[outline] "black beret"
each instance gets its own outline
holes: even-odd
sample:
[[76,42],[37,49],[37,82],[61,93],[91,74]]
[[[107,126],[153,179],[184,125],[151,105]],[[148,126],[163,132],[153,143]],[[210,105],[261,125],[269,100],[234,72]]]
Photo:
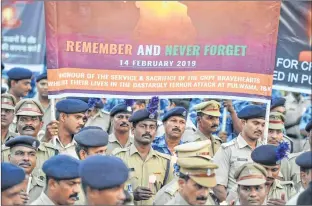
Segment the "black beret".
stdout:
[[58,180],[63,180],[74,179],[79,177],[79,169],[80,161],[68,155],[61,154],[52,157],[44,162],[43,166],[42,167],[43,172],[45,173],[47,177],[51,177]]
[[38,82],[43,79],[47,79],[47,73],[45,73],[47,72],[43,73],[37,76],[36,81],[37,82]]
[[129,119],[129,122],[137,123],[137,122],[145,120],[152,120],[157,121],[158,115],[158,113],[157,112],[153,113],[148,113],[150,112],[146,109],[140,109],[142,110],[137,110],[137,111],[133,113]]
[[186,121],[187,117],[187,112],[185,108],[183,107],[178,106],[176,107],[175,107],[166,112],[163,117],[162,120],[164,122],[168,119],[173,116],[180,116],[184,118]]
[[280,143],[279,146],[271,145],[262,145],[253,150],[251,154],[251,157],[253,161],[259,164],[269,166],[274,166],[280,164],[281,160],[287,156],[287,152],[289,151],[289,147],[288,143],[284,142],[282,143]]
[[238,115],[237,113],[238,118],[248,120],[246,119],[261,118],[265,118],[266,110],[264,107],[257,105],[249,105],[245,107],[240,111],[239,110]]
[[94,155],[88,157],[84,160],[82,162],[80,166],[79,171],[81,177],[82,183],[94,189],[98,189],[99,190],[108,188],[112,188],[123,184],[127,181],[129,174],[129,170],[125,164],[120,158],[112,156]]
[[312,169],[312,152],[310,151],[306,152],[305,152],[298,156],[295,161],[297,165],[303,168],[308,169]]
[[277,107],[281,106],[285,106],[285,103],[286,99],[282,97],[276,97],[278,98],[273,98],[271,101],[271,110]]
[[5,146],[12,148],[12,147],[19,146],[23,146],[31,148],[36,150],[40,145],[40,142],[36,139],[34,137],[28,136],[16,136],[16,137],[9,139],[6,143],[5,141]]
[[78,144],[89,147],[95,147],[106,146],[108,143],[108,133],[101,129],[92,129],[88,128],[90,129],[85,129],[81,131],[74,136],[74,139]]
[[10,163],[3,162],[2,164],[1,162],[1,191],[3,191],[21,183],[25,180],[25,173],[23,169],[17,166]]
[[306,125],[305,129],[307,132],[311,132],[310,131],[312,128],[312,120]]
[[114,106],[110,112],[110,116],[112,116],[112,117],[116,115],[118,113],[130,113],[132,112],[132,108],[131,107],[126,105],[127,104],[121,103],[123,104],[119,104],[115,106]]
[[9,78],[9,79],[14,80],[31,79],[33,74],[32,73],[30,70],[23,68],[19,68],[15,67],[17,68],[13,68],[8,71],[7,74]]
[[66,100],[62,100],[58,102],[57,101],[56,108],[58,112],[62,112],[67,114],[82,113],[86,112],[89,108],[87,103],[81,100],[77,99],[64,99]]

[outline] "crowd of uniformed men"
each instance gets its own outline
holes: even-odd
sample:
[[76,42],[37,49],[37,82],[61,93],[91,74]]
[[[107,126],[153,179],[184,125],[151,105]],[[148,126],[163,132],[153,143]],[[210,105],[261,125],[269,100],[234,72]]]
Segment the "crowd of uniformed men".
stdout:
[[[312,140],[312,120],[305,125],[305,139],[303,147],[295,149],[296,145],[294,139],[285,135],[285,98],[275,98],[272,102],[267,143],[264,137],[266,106],[249,103],[237,112],[230,101],[225,101],[222,106],[219,100],[206,99],[192,107],[196,115],[194,124],[189,115],[189,100],[183,99],[171,100],[167,111],[159,115],[159,100],[156,96],[149,100],[126,100],[117,104],[108,112],[103,112],[104,103],[103,99],[70,97],[58,100],[55,106],[55,120],[51,119],[51,105],[47,92],[47,76],[44,72],[36,78],[38,94],[36,98],[24,98],[30,90],[31,71],[21,68],[13,68],[8,73],[8,82],[9,90],[1,95],[1,171],[1,205],[124,205],[257,205],[282,205],[311,204],[312,170],[311,150]],[[238,135],[231,139],[224,131],[214,135],[220,124],[221,110],[223,106],[228,109],[233,127]]]

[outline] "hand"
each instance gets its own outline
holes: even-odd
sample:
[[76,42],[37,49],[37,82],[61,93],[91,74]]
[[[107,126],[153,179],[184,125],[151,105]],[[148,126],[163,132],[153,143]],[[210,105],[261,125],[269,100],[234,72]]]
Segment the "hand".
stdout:
[[26,205],[29,199],[28,194],[26,192],[22,191],[20,193],[20,202],[17,203],[17,205]]
[[281,196],[281,199],[269,199],[267,203],[267,205],[286,205],[285,195],[284,192]]
[[150,199],[152,196],[152,192],[149,188],[145,187],[137,187],[133,192],[134,199],[135,201],[146,200]]
[[55,120],[53,121],[51,121],[46,127],[45,137],[44,138],[46,142],[49,142],[53,137],[54,136],[58,136],[58,126],[59,122]]
[[232,100],[224,100],[223,104],[224,106],[224,108],[225,106],[230,113],[236,112],[235,111],[235,110],[232,103]]

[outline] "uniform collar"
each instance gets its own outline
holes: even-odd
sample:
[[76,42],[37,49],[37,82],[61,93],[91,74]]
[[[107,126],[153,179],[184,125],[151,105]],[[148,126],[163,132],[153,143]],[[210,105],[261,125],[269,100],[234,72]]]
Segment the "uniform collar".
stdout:
[[[114,133],[114,132],[110,134],[108,140],[110,143],[114,143],[115,142],[119,143],[119,142],[115,134]],[[129,145],[131,143],[132,144],[133,143],[133,139],[131,135],[130,136],[130,132],[129,135],[126,145]]]
[[[242,137],[240,133],[237,138],[237,142],[240,149],[245,147],[247,147],[245,146],[250,147],[243,137]],[[257,142],[256,146],[257,148],[260,144],[261,146],[261,143],[258,139]]]
[[99,118],[104,117],[104,115],[101,110],[100,108],[97,113],[92,117],[90,118],[92,119],[96,119],[94,118],[101,117]]
[[56,141],[60,146],[64,148],[68,148],[69,147],[77,144],[75,140],[74,139],[73,137],[72,140],[68,145],[64,146],[60,140],[59,137],[56,137]]
[[[130,151],[128,152],[130,152],[130,156],[134,155],[136,153],[140,155],[135,145],[133,143],[130,147]],[[146,161],[148,158],[148,157],[152,156],[156,156],[156,152],[154,151],[152,147],[150,147],[150,150],[148,155],[147,156]]]

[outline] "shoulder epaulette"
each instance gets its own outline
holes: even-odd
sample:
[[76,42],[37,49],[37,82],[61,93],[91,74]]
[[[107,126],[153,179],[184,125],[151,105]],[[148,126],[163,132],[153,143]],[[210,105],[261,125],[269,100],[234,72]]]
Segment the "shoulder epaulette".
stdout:
[[125,148],[117,148],[112,151],[112,155],[116,155],[123,152],[127,152],[130,148],[131,147],[127,147]]
[[171,160],[171,156],[157,151],[155,149],[155,151],[157,155],[169,160]]
[[221,144],[222,149],[223,148],[226,148],[235,144],[235,140],[232,140],[232,141],[225,143]]
[[48,148],[51,149],[57,150],[57,148],[51,143],[45,142],[41,142],[39,143],[43,145],[43,146]]

